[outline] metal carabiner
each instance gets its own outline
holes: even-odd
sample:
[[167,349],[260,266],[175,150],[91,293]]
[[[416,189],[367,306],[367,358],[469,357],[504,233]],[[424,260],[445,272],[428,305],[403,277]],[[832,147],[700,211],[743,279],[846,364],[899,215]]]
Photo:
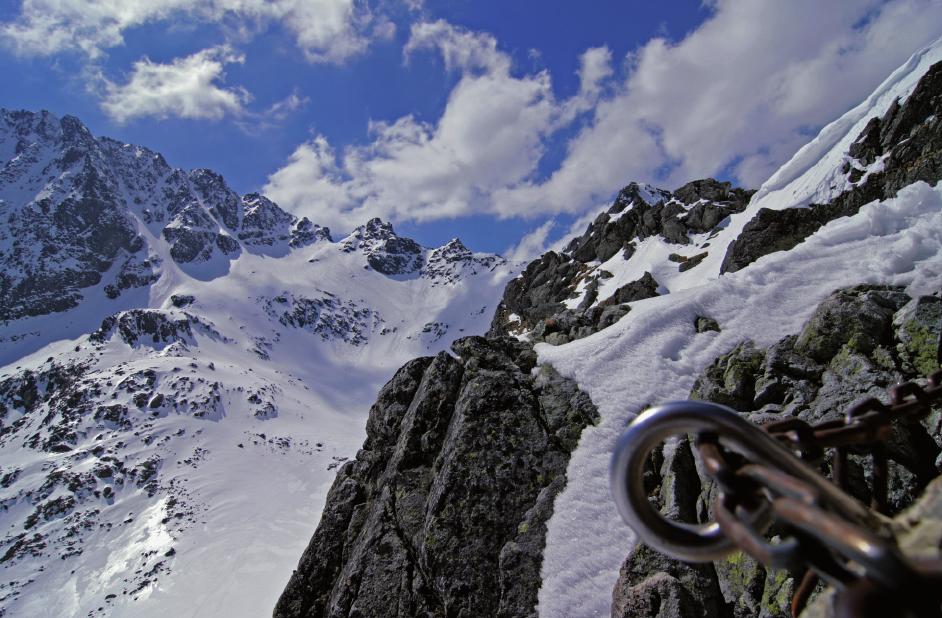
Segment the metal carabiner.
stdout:
[[715,403],[691,400],[671,402],[649,409],[637,417],[618,440],[610,465],[610,480],[615,502],[624,520],[648,546],[675,558],[691,562],[704,562],[723,558],[736,549],[715,521],[702,524],[693,524],[668,520],[659,513],[649,501],[644,488],[643,477],[645,460],[652,449],[669,437],[682,434],[715,434],[726,448],[741,453],[753,461],[777,468],[810,485],[829,508],[849,520],[875,529],[880,523],[860,502],[845,494],[797,457],[776,439],[729,408]]

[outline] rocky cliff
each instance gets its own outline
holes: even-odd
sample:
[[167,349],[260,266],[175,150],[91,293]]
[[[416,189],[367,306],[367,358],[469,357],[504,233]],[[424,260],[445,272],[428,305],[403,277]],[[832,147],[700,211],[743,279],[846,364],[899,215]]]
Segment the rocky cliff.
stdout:
[[458,358],[445,353],[408,362],[382,389],[367,421],[367,439],[354,460],[343,465],[328,495],[322,520],[273,614],[280,617],[349,616],[499,616],[534,616],[546,522],[552,513],[554,497],[565,485],[566,464],[583,428],[594,421],[598,413],[587,396],[545,364],[534,372],[537,359],[530,345],[508,338],[469,337],[457,341],[451,346]]

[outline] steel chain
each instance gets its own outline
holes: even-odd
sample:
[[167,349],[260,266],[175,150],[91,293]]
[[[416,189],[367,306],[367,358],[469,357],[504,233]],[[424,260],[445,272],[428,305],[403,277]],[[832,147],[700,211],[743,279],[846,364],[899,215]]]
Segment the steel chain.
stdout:
[[[631,424],[619,442],[612,460],[611,477],[616,503],[624,518],[646,544],[675,558],[688,561],[717,560],[739,548],[767,567],[806,573],[795,591],[790,612],[796,617],[821,578],[839,590],[835,610],[837,617],[901,615],[904,606],[917,616],[942,614],[942,560],[916,562],[905,557],[898,547],[886,518],[879,515],[887,507],[888,461],[884,443],[894,422],[917,423],[931,412],[933,404],[942,401],[942,369],[929,376],[926,386],[911,381],[891,388],[889,405],[870,397],[848,408],[843,418],[814,425],[796,418],[768,423],[760,429],[724,406],[700,401],[673,402],[646,411]],[[649,502],[642,480],[645,460],[654,448],[670,436],[692,434],[705,470],[719,488],[713,506],[714,521],[702,525],[666,520]],[[869,510],[848,494],[848,450],[866,445],[873,459],[872,501]],[[828,448],[833,450],[831,466],[833,484],[817,472]],[[771,530],[776,533],[775,542],[767,540]]]

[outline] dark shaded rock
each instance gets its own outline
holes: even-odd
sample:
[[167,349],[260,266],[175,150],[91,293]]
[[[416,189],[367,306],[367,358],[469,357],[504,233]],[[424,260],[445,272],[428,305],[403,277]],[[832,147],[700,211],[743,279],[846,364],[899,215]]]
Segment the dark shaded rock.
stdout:
[[116,332],[126,344],[133,346],[141,342],[149,342],[155,344],[173,343],[174,342],[191,343],[193,339],[193,334],[190,317],[177,318],[159,310],[136,309],[123,312],[110,316],[104,320],[98,330],[89,336],[90,340],[96,343],[103,343]]
[[731,352],[715,360],[697,379],[691,393],[691,398],[716,402],[740,411],[752,410],[756,381],[765,356],[764,352],[755,348],[752,343],[747,341],[741,344]]
[[333,242],[329,228],[320,226],[312,223],[306,216],[297,221],[291,231],[289,245],[292,247],[301,247],[309,245],[322,240],[329,242]]
[[734,188],[730,182],[721,182],[711,178],[707,178],[690,182],[675,190],[673,196],[685,204],[694,204],[701,200],[722,204],[734,204],[739,207],[745,207],[752,195],[756,191]]
[[771,253],[790,250],[816,231],[830,219],[814,208],[801,209],[797,208],[781,210],[762,208],[756,214],[744,227],[738,238],[730,244],[721,267],[721,273],[738,271],[763,256]]
[[614,294],[600,303],[600,306],[606,307],[610,305],[627,303],[654,297],[659,295],[658,290],[660,286],[658,282],[654,279],[650,272],[645,272],[642,278],[619,287]]
[[418,271],[423,265],[423,249],[413,240],[396,235],[392,225],[377,218],[373,218],[364,226],[358,227],[344,243],[342,251],[348,252],[359,250],[366,255],[368,265],[378,272],[388,276],[409,274]]
[[700,264],[708,255],[708,252],[704,252],[685,259],[678,269],[680,272],[684,272],[693,268]]
[[470,337],[456,341],[453,348],[460,361],[446,354],[410,362],[384,387],[370,413],[364,448],[341,469],[329,495],[321,523],[276,608],[275,616],[528,616],[534,614],[545,530],[555,496],[564,487],[566,463],[583,427],[598,417],[590,400],[571,383],[547,367],[532,376],[537,357],[530,346],[514,339]]
[[[585,266],[567,255],[548,251],[541,258],[530,263],[522,274],[509,282],[505,288],[503,296],[492,322],[489,335],[497,335],[506,334],[507,325],[516,324],[518,328],[529,330],[537,326],[538,322],[564,311],[563,301],[570,297],[575,291],[577,277],[586,272]],[[519,317],[519,322],[510,321],[511,314]]]
[[[30,137],[35,143],[24,144],[20,155],[0,170],[0,183],[7,185],[26,181],[23,175],[36,173],[32,166],[44,165],[46,173],[61,176],[55,189],[47,185],[46,194],[26,203],[0,202],[0,243],[7,246],[0,256],[0,322],[72,309],[82,300],[81,289],[100,284],[102,276],[121,254],[135,254],[143,248],[143,241],[126,210],[118,188],[101,163],[95,139],[78,119],[66,116],[59,121],[47,113],[11,112],[4,110],[0,112],[0,122],[11,133]],[[53,161],[43,164],[41,151],[48,147],[62,155]]]
[[922,375],[928,375],[940,367],[940,329],[942,329],[942,300],[937,296],[926,296],[912,300],[894,315],[893,322],[898,341],[896,348],[904,367],[909,371]]
[[643,545],[639,545],[628,557],[622,567],[613,593],[612,618],[656,618],[693,617],[712,618],[726,614],[722,596],[712,563],[694,564],[675,561]]
[[876,286],[860,286],[846,290],[838,291],[820,304],[800,334],[795,344],[796,352],[820,362],[833,357],[845,343],[852,350],[865,354],[872,352],[877,345],[890,343],[892,339],[891,324],[893,314],[911,299],[898,287]]
[[123,262],[116,275],[113,282],[104,287],[104,291],[109,298],[118,298],[124,290],[148,286],[159,279],[159,272],[158,267],[161,260],[155,257],[140,261],[136,255],[129,257]]
[[193,295],[181,295],[175,294],[170,297],[171,304],[177,308],[181,308],[186,307],[194,303],[196,299]]
[[[745,208],[753,192],[734,188],[728,183],[707,179],[689,183],[679,190],[680,194],[632,183],[621,190],[609,210],[598,215],[582,236],[573,239],[562,253],[548,252],[528,265],[525,271],[507,286],[488,333],[495,336],[532,330],[543,320],[555,316],[564,310],[563,302],[576,296],[580,283],[585,283],[585,293],[577,308],[586,314],[588,324],[578,324],[578,330],[563,333],[553,338],[555,343],[581,338],[598,330],[598,313],[590,314],[597,306],[598,281],[607,277],[593,262],[604,262],[621,253],[627,259],[634,253],[636,242],[655,235],[675,244],[689,244],[689,234],[715,230],[732,212],[739,212]],[[621,298],[614,297],[606,304],[620,304],[641,298],[628,288]],[[699,261],[693,261],[689,267],[695,266]]]
[[[292,237],[292,227],[297,219],[280,208],[273,202],[267,198],[256,193],[250,193],[242,197],[242,207],[244,212],[238,237],[245,245],[258,246],[272,246],[292,240],[300,240],[299,236]],[[316,232],[312,229],[307,229],[311,236],[316,236]]]
[[721,332],[721,328],[716,320],[712,318],[704,316],[697,316],[694,321],[695,329],[697,333],[702,333],[710,331]]

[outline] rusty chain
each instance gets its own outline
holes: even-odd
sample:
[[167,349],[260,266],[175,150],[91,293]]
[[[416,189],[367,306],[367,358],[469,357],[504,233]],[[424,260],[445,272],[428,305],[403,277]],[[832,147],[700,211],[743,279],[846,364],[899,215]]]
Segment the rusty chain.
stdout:
[[[916,616],[942,615],[942,560],[919,561],[904,557],[883,514],[887,507],[888,461],[885,443],[894,422],[919,423],[942,398],[942,369],[930,375],[925,386],[911,381],[891,388],[889,405],[873,397],[856,403],[839,419],[812,425],[795,417],[757,427],[726,406],[699,401],[673,402],[650,409],[636,419],[621,438],[612,460],[611,477],[616,503],[623,517],[646,544],[675,558],[695,562],[720,559],[738,548],[770,568],[804,573],[790,604],[793,617],[799,614],[821,578],[838,590],[834,611],[838,617],[904,615],[904,609]],[[712,509],[715,522],[692,524],[665,519],[649,501],[642,481],[647,455],[666,438],[686,434],[693,435],[704,469],[718,487]],[[857,453],[865,446],[873,459],[870,509],[848,494],[848,456],[851,446]],[[832,449],[831,482],[819,473],[827,449]]]

